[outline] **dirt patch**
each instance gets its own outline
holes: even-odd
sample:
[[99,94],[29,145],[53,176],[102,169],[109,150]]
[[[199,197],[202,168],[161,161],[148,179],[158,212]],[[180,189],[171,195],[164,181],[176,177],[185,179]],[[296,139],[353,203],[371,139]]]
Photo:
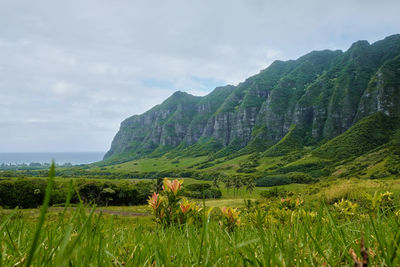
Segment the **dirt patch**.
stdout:
[[[128,211],[124,211],[114,210],[100,208],[95,210],[95,213],[101,213],[113,215],[117,215],[135,217],[146,216],[150,216],[150,214],[148,213],[140,213]],[[51,211],[61,211],[65,209],[62,207],[52,207],[48,209]],[[69,210],[72,209],[77,209],[74,207],[70,207]],[[89,211],[89,210],[90,209],[86,210]]]
[[105,209],[96,209],[95,212],[100,213],[100,212],[103,213],[114,215],[130,216],[134,217],[143,216],[150,216],[150,214],[146,213],[141,213],[126,211],[111,210]]

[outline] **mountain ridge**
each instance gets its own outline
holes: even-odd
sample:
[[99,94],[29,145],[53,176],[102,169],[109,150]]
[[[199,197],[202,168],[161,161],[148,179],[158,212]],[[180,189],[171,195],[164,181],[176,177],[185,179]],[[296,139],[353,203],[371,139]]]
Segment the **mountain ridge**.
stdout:
[[400,35],[396,34],[371,44],[367,41],[354,42],[347,51],[335,50],[313,51],[295,60],[283,61],[274,61],[270,66],[235,86],[229,85],[218,87],[205,97],[199,97],[178,91],[159,105],[140,115],[135,115],[124,120],[107,153],[104,158],[106,165],[147,157],[157,157],[179,151],[196,156],[212,153],[217,157],[223,157],[232,154],[240,155],[256,152],[286,154],[291,153],[290,149],[283,153],[281,148],[272,153],[272,148],[282,144],[286,135],[291,134],[290,140],[295,144],[294,150],[309,146],[317,147],[344,133],[363,118],[381,112],[391,117],[400,117],[399,75],[400,49]]

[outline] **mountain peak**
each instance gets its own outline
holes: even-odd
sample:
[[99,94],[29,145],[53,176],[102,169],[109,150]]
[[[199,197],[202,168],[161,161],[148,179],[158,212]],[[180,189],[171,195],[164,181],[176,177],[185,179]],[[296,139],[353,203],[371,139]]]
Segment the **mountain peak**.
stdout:
[[178,90],[179,91],[175,91],[171,96],[172,97],[179,97],[194,96],[186,92]]
[[370,45],[370,43],[366,40],[360,40],[358,41],[353,43],[349,49],[349,51],[356,49],[369,47]]

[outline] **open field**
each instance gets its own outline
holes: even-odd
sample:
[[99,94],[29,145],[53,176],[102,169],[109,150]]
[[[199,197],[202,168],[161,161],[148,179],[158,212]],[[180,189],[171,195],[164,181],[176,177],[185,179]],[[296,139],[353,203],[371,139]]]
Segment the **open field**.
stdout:
[[155,158],[145,158],[114,165],[102,167],[94,167],[93,170],[123,171],[150,172],[156,170],[166,170],[171,169],[186,168],[203,161],[208,157],[203,156],[201,157],[191,157],[179,159],[169,159],[165,157]]

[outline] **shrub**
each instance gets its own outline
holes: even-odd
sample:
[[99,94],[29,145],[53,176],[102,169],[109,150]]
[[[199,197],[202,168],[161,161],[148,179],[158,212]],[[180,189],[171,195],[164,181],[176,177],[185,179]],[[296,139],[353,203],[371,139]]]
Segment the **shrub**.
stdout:
[[384,211],[393,211],[394,209],[393,193],[392,192],[388,192],[380,193],[376,192],[372,195],[367,193],[364,195],[368,202],[366,206],[369,211],[373,213],[375,213],[379,210]]
[[[152,213],[154,214],[156,222],[164,226],[177,225],[182,225],[188,223],[201,223],[204,216],[205,211],[201,208],[194,202],[190,202],[186,199],[181,196],[182,192],[182,186],[183,180],[180,181],[176,179],[172,181],[166,178],[165,178],[163,182],[163,191],[158,194],[155,191],[153,194],[148,200],[149,205],[152,209]],[[207,214],[213,209],[209,209]]]
[[222,206],[221,211],[223,215],[223,220],[221,221],[221,225],[223,225],[228,231],[232,232],[236,227],[240,225],[240,220],[239,216],[240,212],[236,209],[229,207],[223,207]]
[[255,180],[256,186],[267,187],[275,186],[279,185],[283,185],[292,183],[291,179],[287,176],[279,175],[275,175],[277,176],[266,176]]
[[[75,180],[74,183],[83,201],[88,202],[92,202],[98,205],[134,205],[145,204],[152,190],[152,184],[148,182],[120,182],[98,181],[80,179],[82,180]],[[47,181],[39,178],[30,179],[16,179],[0,180],[0,206],[11,208],[17,207],[26,208],[35,208],[41,204],[43,200],[45,189],[47,185]],[[57,180],[54,184],[50,202],[52,205],[63,204],[65,203],[69,188],[67,181]],[[70,203],[78,203],[79,199],[75,191],[73,190]]]
[[186,186],[185,187],[183,191],[183,195],[187,197],[201,199],[206,198],[220,198],[222,197],[222,193],[219,189],[215,188],[211,188],[211,184],[203,183],[198,183],[196,184],[190,184]]
[[277,197],[275,198],[282,197],[286,197],[287,193],[287,191],[283,189],[280,189],[276,187],[275,187],[270,190],[267,190],[260,192],[261,197],[268,198],[272,198]]
[[246,161],[241,162],[240,165],[239,169],[236,171],[239,173],[253,173],[257,171],[255,167],[259,166],[259,162],[258,161],[260,157],[260,155],[259,153],[255,153],[250,156],[249,157]]
[[204,190],[203,194],[204,192],[204,197],[207,198],[221,198],[222,196],[222,192],[218,189],[214,188],[210,188],[206,190]]
[[336,208],[339,213],[340,216],[343,217],[353,217],[357,215],[357,211],[358,205],[357,203],[353,203],[349,200],[345,200],[343,199],[339,201],[335,203],[334,202],[334,207]]
[[315,179],[311,176],[305,173],[301,172],[291,172],[293,173],[288,173],[288,175],[290,179],[293,183],[303,184],[307,184],[310,183],[315,182]]
[[6,180],[0,181],[0,205],[6,207],[12,208],[16,207],[27,208],[35,208],[41,204],[45,190],[46,186],[46,181],[39,179],[18,179],[14,180]]
[[87,182],[79,186],[79,194],[83,201],[86,203],[92,202],[97,203],[99,202],[99,197],[102,190],[102,187],[100,183],[93,181],[87,181]]
[[184,189],[190,191],[203,191],[207,189],[211,188],[211,184],[205,183],[193,183],[195,184],[190,184],[185,186]]

